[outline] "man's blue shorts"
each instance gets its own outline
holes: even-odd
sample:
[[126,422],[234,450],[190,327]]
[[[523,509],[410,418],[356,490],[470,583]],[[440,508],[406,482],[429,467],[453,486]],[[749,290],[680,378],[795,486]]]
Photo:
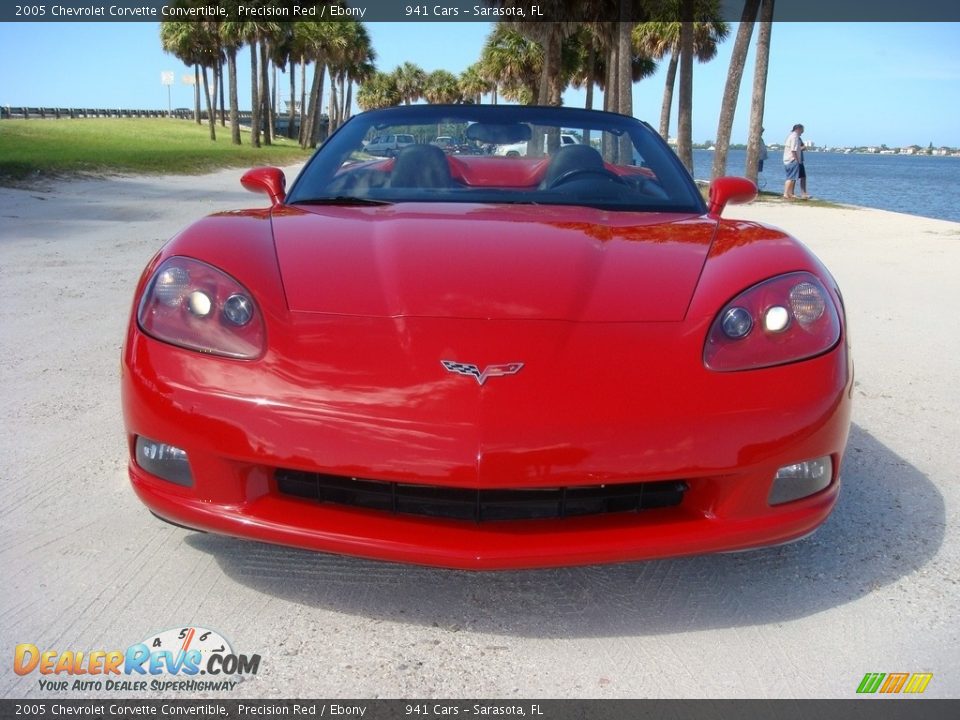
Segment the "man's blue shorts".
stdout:
[[784,164],[786,175],[786,180],[797,180],[799,177],[800,163],[793,161]]

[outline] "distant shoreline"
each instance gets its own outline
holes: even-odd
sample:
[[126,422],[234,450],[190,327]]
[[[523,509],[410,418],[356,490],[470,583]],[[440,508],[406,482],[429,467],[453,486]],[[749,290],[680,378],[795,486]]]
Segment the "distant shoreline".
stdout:
[[[960,163],[939,161],[945,156],[916,155],[910,160],[895,160],[902,155],[893,154],[817,151],[806,155],[809,193],[815,198],[844,205],[880,209],[909,215],[960,222],[960,208],[945,189],[960,187]],[[784,177],[779,153],[771,149],[758,183],[763,191],[776,192],[783,187]],[[714,152],[698,148],[694,153],[694,177],[699,180],[711,178]],[[741,149],[729,152],[726,172],[730,175],[745,175],[746,151]]]
[[[952,148],[938,148],[928,153],[925,149],[912,152],[905,152],[901,149],[894,149],[888,148],[884,150],[864,148],[842,148],[838,147],[826,148],[821,148],[814,146],[806,146],[804,152],[811,154],[822,154],[826,153],[847,155],[851,154],[860,155],[872,155],[920,157],[949,157],[960,158],[960,149]],[[700,144],[692,146],[694,150],[714,152],[716,148],[711,145]],[[766,146],[769,152],[782,151],[783,146],[778,144],[770,144]],[[746,151],[747,145],[730,145],[730,150]]]

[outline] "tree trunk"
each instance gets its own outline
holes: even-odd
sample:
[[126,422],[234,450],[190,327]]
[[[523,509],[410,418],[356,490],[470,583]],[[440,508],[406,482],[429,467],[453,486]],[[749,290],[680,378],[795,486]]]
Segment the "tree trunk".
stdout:
[[328,132],[331,133],[335,131],[337,127],[337,122],[336,115],[338,106],[337,93],[337,80],[333,72],[331,70],[331,84],[328,107]]
[[[585,105],[585,109],[590,110],[593,108],[594,96],[594,82],[592,73],[596,63],[596,43],[594,37],[590,35],[588,41],[589,41],[585,88],[586,90]],[[591,132],[589,128],[584,128],[582,132],[583,134],[583,142],[589,146],[591,143]]]
[[733,47],[720,111],[711,176],[712,180],[727,174],[727,160],[732,129],[746,58],[759,6],[761,0],[746,0],[742,14],[737,36]]
[[546,27],[544,41],[544,65],[537,103],[543,105],[558,106],[562,104],[562,40],[555,23],[542,23]]
[[219,94],[220,116],[221,127],[226,128],[225,96],[225,86],[223,74],[223,65],[222,58],[218,58],[217,63]]
[[260,70],[261,74],[260,85],[260,102],[264,119],[263,126],[263,143],[269,147],[272,143],[272,138],[274,119],[271,111],[270,100],[270,87],[268,42],[267,38],[261,38],[260,43]]
[[294,126],[297,115],[296,88],[296,79],[295,72],[296,64],[292,56],[289,61],[290,91],[290,98],[288,112],[287,139],[293,139],[294,135]]
[[[317,63],[317,71],[319,78],[314,77],[317,83],[315,101],[312,101],[311,120],[311,134],[307,136],[310,147],[315,147],[320,141],[320,136],[322,120],[322,102],[325,78],[327,69],[326,65]],[[325,140],[331,131],[328,118],[327,129],[323,139]]]
[[307,62],[305,56],[301,54],[300,63],[301,85],[300,100],[298,109],[299,123],[299,133],[298,138],[302,148],[304,146],[304,125],[308,122],[307,118],[306,75],[306,68]]
[[257,40],[255,38],[250,41],[251,61],[251,146],[260,148],[260,106],[259,73],[257,60],[258,46]]
[[228,73],[230,105],[231,140],[232,144],[241,145],[241,137],[239,121],[238,93],[237,82],[236,53],[236,48],[230,46],[227,50]]
[[550,97],[550,73],[555,71],[556,66],[553,64],[554,54],[552,46],[555,34],[551,31],[552,23],[535,23],[533,27],[539,27],[538,33],[542,33],[540,37],[536,38],[543,50],[543,63],[538,90],[534,97],[534,104],[544,106],[549,105]]
[[198,125],[202,125],[201,116],[201,111],[200,88],[201,83],[200,76],[200,66],[195,64],[194,85],[194,120]]
[[207,67],[202,67],[202,78],[203,92],[207,108],[208,116],[209,134],[212,141],[216,141],[216,122],[214,110],[214,105],[211,98],[210,88],[208,82],[208,78]]
[[[628,0],[621,0],[621,10],[620,21],[618,25],[618,42],[619,46],[618,59],[618,112],[627,116],[633,116],[632,90],[633,90],[632,75],[633,48],[632,43],[632,31],[633,23],[629,21],[630,13]],[[632,139],[625,133],[620,139],[617,157],[617,162],[621,164],[630,164],[632,156]]]
[[[318,62],[314,62],[314,73],[311,82],[311,87],[309,95],[309,106],[303,104],[308,101],[305,95],[305,85],[303,80],[301,84],[301,119],[299,137],[300,146],[304,149],[308,147],[313,130],[315,112],[317,100],[318,84],[319,80],[318,73],[322,72],[322,65]],[[302,64],[301,67],[302,74],[306,64]]]
[[[210,86],[207,93],[207,106],[209,109],[210,118],[206,118],[215,125],[217,124],[217,67],[215,64],[210,70]],[[203,68],[203,74],[207,75],[207,68]]]
[[763,0],[760,11],[756,51],[755,67],[746,160],[745,176],[756,184],[758,176],[759,146],[764,114],[765,96],[774,8],[774,0]]
[[[618,36],[614,31],[608,34],[609,41],[607,53],[606,80],[604,91],[604,111],[616,112],[619,105],[619,99],[618,95],[619,89],[618,75],[619,61],[619,47]],[[601,150],[605,161],[613,163],[616,150],[609,133],[603,133],[601,143]]]
[[[693,55],[693,22],[683,22],[681,26],[680,41],[680,54],[678,116],[678,141],[677,152],[681,161],[692,174],[693,170],[692,135]],[[694,0],[683,0],[682,9],[685,17],[692,17]]]
[[679,57],[677,52],[671,52],[666,75],[661,110],[659,129],[659,133],[665,141],[669,141],[669,132],[670,118],[672,111],[673,95],[676,79]]
[[587,65],[586,95],[585,104],[585,109],[592,109],[594,100],[594,92],[593,69],[596,64],[596,42],[591,35],[589,42]]
[[[218,80],[216,66],[215,64],[211,69],[211,79],[212,87],[211,87],[208,101],[210,108],[210,116],[209,121],[215,125],[217,121],[217,109],[218,87]],[[205,68],[203,72],[207,72]]]

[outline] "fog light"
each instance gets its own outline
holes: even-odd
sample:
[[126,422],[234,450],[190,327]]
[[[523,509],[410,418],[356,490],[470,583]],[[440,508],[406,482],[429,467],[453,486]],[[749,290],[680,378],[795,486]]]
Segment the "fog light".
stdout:
[[830,456],[820,458],[782,467],[778,470],[774,479],[768,501],[769,505],[777,505],[799,499],[816,493],[827,487],[832,479],[832,460]]
[[160,478],[179,485],[189,487],[193,485],[193,480],[189,465],[187,454],[184,450],[168,444],[155,441],[142,436],[137,436],[135,448],[137,465],[152,474]]

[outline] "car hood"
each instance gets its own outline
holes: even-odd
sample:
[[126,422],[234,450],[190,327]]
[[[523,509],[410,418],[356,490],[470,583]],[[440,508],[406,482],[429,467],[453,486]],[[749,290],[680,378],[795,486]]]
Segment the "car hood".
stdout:
[[444,317],[482,319],[522,319],[609,322],[682,320],[692,297],[718,223],[698,215],[612,212],[591,208],[524,205],[497,206],[432,203],[405,203],[372,207],[308,206],[279,208],[273,215],[273,231],[287,303],[292,311],[379,317]]

